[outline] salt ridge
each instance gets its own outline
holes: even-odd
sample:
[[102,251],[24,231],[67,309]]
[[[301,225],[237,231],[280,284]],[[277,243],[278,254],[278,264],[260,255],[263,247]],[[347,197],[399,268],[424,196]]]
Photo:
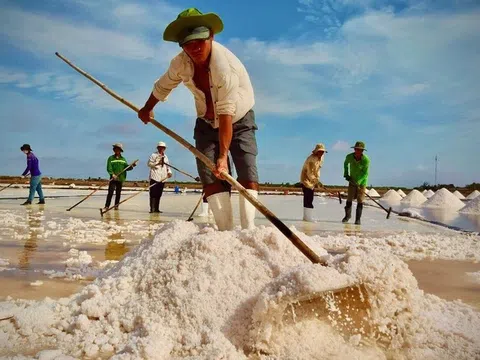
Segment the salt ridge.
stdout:
[[381,197],[381,200],[391,202],[397,202],[401,201],[402,197],[394,190],[390,189]]
[[480,216],[480,196],[473,199],[474,200],[469,200],[467,204],[460,210],[459,211],[460,213],[473,214],[479,214]]
[[444,187],[436,192],[433,196],[426,201],[422,206],[426,208],[438,208],[449,209],[453,211],[459,210],[465,206],[463,202]]
[[[395,237],[391,237],[388,245],[386,239],[362,239],[352,244],[345,255],[329,256],[322,247],[328,245],[328,239],[298,234],[303,240],[330,263],[329,267],[311,264],[277,229],[262,227],[249,231],[218,232],[209,227],[201,229],[191,222],[175,221],[164,226],[153,241],[144,241],[117,264],[102,273],[100,277],[77,294],[62,300],[27,301],[17,300],[0,303],[0,315],[13,314],[16,322],[0,322],[0,333],[5,345],[4,351],[20,352],[36,345],[60,350],[57,354],[79,357],[116,354],[112,359],[179,359],[184,358],[207,359],[217,358],[246,359],[250,349],[260,342],[267,345],[275,358],[309,359],[314,358],[445,358],[468,359],[480,356],[480,314],[471,307],[458,302],[449,302],[423,293],[405,263],[379,246],[381,241],[394,250]],[[281,308],[287,304],[289,294],[303,294],[352,283],[360,282],[366,285],[374,302],[370,318],[374,337],[361,332],[344,339],[327,319],[282,327],[272,315],[281,313]],[[451,245],[440,248],[451,253],[460,248],[464,252],[466,243],[475,238],[451,236]],[[474,257],[479,255],[478,245],[468,248]],[[381,339],[385,348],[376,346],[373,338]],[[426,240],[425,246],[435,247],[432,234],[430,246]],[[402,235],[396,235],[400,251]],[[377,243],[378,248],[372,248],[370,242]],[[337,236],[339,241],[349,237]],[[343,256],[348,262],[339,261]]]

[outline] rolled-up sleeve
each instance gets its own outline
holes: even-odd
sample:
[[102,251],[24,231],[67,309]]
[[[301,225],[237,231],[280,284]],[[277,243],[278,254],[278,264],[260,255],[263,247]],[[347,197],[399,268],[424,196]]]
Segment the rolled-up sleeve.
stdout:
[[222,81],[218,85],[218,98],[216,104],[216,113],[219,115],[228,115],[235,116],[236,112],[237,103],[239,90],[239,79],[238,75],[234,72],[230,72],[222,77]]
[[179,66],[179,62],[177,58],[172,60],[168,69],[154,84],[152,92],[153,96],[158,100],[164,102],[168,97],[171,91],[178,86],[178,85],[182,80],[178,74]]

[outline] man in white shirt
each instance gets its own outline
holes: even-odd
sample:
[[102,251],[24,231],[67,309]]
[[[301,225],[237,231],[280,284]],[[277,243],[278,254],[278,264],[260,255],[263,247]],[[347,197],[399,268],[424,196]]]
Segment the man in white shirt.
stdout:
[[[194,7],[180,13],[175,21],[168,25],[163,35],[163,40],[177,42],[183,50],[171,62],[169,68],[155,83],[152,93],[144,106],[138,113],[138,117],[147,125],[153,115],[153,109],[159,101],[165,102],[171,91],[182,82],[193,94],[196,106],[197,116],[194,134],[196,148],[206,155],[216,166],[215,172],[211,171],[197,158],[197,167],[209,206],[212,210],[219,230],[233,230],[233,217],[230,193],[232,187],[221,177],[221,172],[228,171],[228,152],[230,151],[238,176],[238,180],[252,196],[258,197],[258,178],[256,158],[258,152],[255,134],[257,127],[253,110],[254,102],[254,94],[249,76],[244,66],[236,56],[222,45],[212,40],[215,35],[223,30],[222,20],[214,13],[203,14]],[[244,197],[240,195],[240,218],[242,228],[254,228],[255,209]]]
[[170,178],[172,175],[171,169],[168,167],[169,161],[167,155],[165,155],[166,145],[164,142],[159,142],[157,145],[157,152],[152,153],[148,161],[147,165],[150,169],[149,176],[150,184],[151,186],[149,191],[150,197],[150,213],[162,213],[159,209],[159,205],[161,197],[162,196],[166,178]]

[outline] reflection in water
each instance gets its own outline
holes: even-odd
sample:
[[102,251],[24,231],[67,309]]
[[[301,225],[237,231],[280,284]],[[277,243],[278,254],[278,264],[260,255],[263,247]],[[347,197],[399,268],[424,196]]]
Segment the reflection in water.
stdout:
[[348,236],[358,236],[362,234],[360,230],[362,229],[359,227],[361,226],[348,223],[344,223],[344,234]]
[[28,239],[26,240],[22,250],[19,255],[18,265],[21,270],[28,270],[30,267],[30,260],[36,251],[38,246],[37,243],[38,232],[39,232],[41,225],[41,220],[43,213],[43,211],[36,212],[28,211],[27,214],[28,231],[29,235]]
[[105,260],[116,260],[118,261],[122,259],[125,253],[126,253],[131,249],[125,244],[127,243],[118,243],[114,241],[110,241],[112,242],[107,243],[105,250]]

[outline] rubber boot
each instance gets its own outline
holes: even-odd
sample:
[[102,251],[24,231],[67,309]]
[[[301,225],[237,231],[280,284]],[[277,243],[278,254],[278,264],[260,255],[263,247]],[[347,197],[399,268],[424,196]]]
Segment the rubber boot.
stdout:
[[314,209],[312,208],[308,208],[304,207],[303,210],[304,210],[303,221],[312,222],[316,222],[316,219],[314,219],[313,214]]
[[158,213],[162,213],[163,212],[159,210],[160,198],[159,196],[158,198],[154,198],[154,212]]
[[215,221],[217,225],[219,231],[233,230],[233,214],[230,193],[228,192],[220,192],[222,193],[217,193],[210,196],[207,199],[209,206],[213,213]]
[[342,223],[346,223],[350,220],[351,216],[352,206],[352,202],[347,201],[346,203],[345,210],[345,216],[342,220]]
[[208,202],[202,202],[202,212],[197,216],[202,217],[208,217],[209,215],[209,207]]
[[[253,229],[255,226],[254,220],[255,218],[256,209],[244,196],[240,195],[239,201],[240,219],[242,229]],[[250,189],[247,189],[247,192],[257,200],[258,195],[258,191]]]
[[155,199],[152,197],[150,197],[150,209],[149,213],[154,213],[155,209]]
[[356,225],[360,225],[361,223],[361,219],[363,208],[363,203],[358,203],[356,209],[356,218],[355,223]]
[[45,199],[40,199],[38,203],[36,204],[45,204]]
[[31,201],[28,200],[23,203],[20,205],[31,205],[32,204]]

